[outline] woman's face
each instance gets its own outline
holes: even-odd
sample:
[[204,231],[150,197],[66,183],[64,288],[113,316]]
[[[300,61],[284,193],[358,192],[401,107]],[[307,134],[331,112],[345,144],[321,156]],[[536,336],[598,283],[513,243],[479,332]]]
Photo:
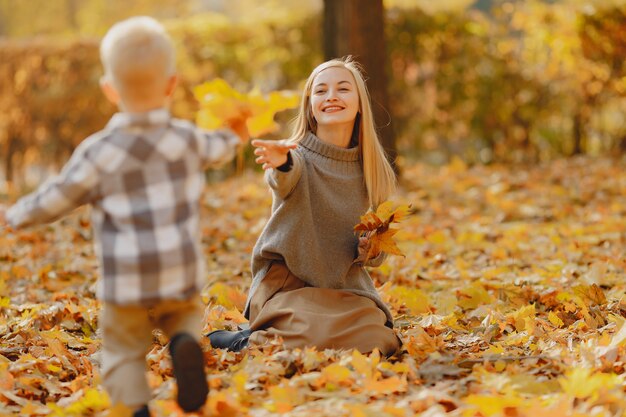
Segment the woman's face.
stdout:
[[351,72],[345,68],[337,67],[331,67],[320,72],[313,81],[310,99],[311,108],[318,125],[330,125],[354,123],[359,107],[359,98],[354,78]]

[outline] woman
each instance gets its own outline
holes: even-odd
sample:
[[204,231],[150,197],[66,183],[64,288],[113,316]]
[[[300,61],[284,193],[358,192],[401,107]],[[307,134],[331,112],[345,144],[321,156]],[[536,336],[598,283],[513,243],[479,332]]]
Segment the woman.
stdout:
[[[352,349],[369,352],[376,348],[387,355],[395,352],[400,344],[392,328],[393,320],[390,311],[380,298],[363,264],[355,261],[359,254],[368,251],[368,240],[355,237],[353,228],[369,207],[378,207],[395,189],[395,176],[376,134],[366,85],[357,64],[349,59],[328,61],[317,67],[307,79],[292,138],[285,141],[254,140],[256,160],[266,171],[265,178],[273,193],[272,214],[254,248],[252,263],[253,279],[244,313],[250,321],[250,328],[239,332],[215,331],[208,335],[213,346],[237,351],[249,343],[260,344],[279,336],[287,348],[314,346],[318,348]],[[384,254],[379,254],[366,265],[377,266],[383,261]]]

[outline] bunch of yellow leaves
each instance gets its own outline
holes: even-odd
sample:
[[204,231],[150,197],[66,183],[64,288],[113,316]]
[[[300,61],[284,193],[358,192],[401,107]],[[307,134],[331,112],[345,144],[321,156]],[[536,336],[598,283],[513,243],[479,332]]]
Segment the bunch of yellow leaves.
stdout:
[[357,258],[355,262],[365,262],[373,257],[373,255],[383,252],[394,255],[405,256],[398,248],[393,236],[400,230],[389,226],[393,223],[398,223],[410,213],[410,205],[403,205],[393,209],[392,203],[387,201],[379,205],[376,211],[369,210],[367,213],[360,217],[361,222],[354,227],[355,232],[359,238],[366,237],[369,241],[369,246],[367,252],[363,253]]
[[200,110],[197,115],[197,125],[206,129],[214,129],[226,126],[231,122],[237,120],[245,120],[251,137],[258,137],[276,131],[279,127],[274,120],[274,115],[278,112],[298,106],[299,95],[290,91],[275,91],[264,95],[256,88],[248,93],[242,93],[232,88],[225,80],[218,78],[212,81],[204,83],[194,88],[194,94],[200,105]]

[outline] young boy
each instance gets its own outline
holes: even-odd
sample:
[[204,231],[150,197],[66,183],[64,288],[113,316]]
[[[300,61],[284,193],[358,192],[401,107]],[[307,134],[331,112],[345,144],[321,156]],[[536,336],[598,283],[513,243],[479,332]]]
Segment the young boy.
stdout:
[[[241,139],[230,131],[203,132],[190,123],[173,119],[166,108],[176,83],[173,44],[159,22],[147,17],[136,17],[115,24],[101,42],[101,58],[105,72],[101,85],[106,97],[120,108],[104,129],[88,138],[79,145],[59,175],[19,201],[5,213],[0,207],[0,225],[5,221],[14,228],[52,221],[83,204],[92,204],[94,240],[102,276],[96,290],[104,305],[98,321],[102,332],[102,370],[103,384],[114,403],[121,403],[133,409],[135,416],[150,416],[147,405],[151,397],[145,375],[146,365],[145,356],[151,346],[153,328],[161,328],[171,338],[169,348],[178,385],[178,402],[184,411],[193,411],[202,407],[208,394],[202,351],[198,342],[202,325],[203,311],[198,293],[204,278],[203,263],[199,232],[199,203],[204,184],[204,167],[230,161]],[[231,126],[244,141],[249,138],[244,122],[233,122]]]

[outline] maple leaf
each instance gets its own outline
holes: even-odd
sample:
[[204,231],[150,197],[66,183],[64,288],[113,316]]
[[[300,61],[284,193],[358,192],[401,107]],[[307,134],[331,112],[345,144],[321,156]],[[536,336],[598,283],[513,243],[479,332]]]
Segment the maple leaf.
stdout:
[[279,127],[274,120],[274,116],[277,112],[296,107],[300,100],[296,93],[289,91],[274,91],[264,96],[257,88],[248,93],[241,93],[230,86],[225,80],[218,78],[194,88],[194,94],[200,105],[200,109],[197,115],[197,123],[201,128],[212,129],[227,126],[229,121],[238,120],[246,120],[247,126],[251,136],[258,137],[276,131]]
[[369,211],[360,217],[361,222],[354,226],[354,230],[359,238],[366,238],[369,243],[367,250],[360,253],[355,262],[360,263],[364,263],[372,258],[382,252],[393,255],[404,256],[404,255],[395,242],[394,237],[400,230],[396,228],[390,228],[391,223],[398,223],[410,213],[410,205],[403,205],[394,209],[391,202],[387,201],[380,204],[375,211]]

